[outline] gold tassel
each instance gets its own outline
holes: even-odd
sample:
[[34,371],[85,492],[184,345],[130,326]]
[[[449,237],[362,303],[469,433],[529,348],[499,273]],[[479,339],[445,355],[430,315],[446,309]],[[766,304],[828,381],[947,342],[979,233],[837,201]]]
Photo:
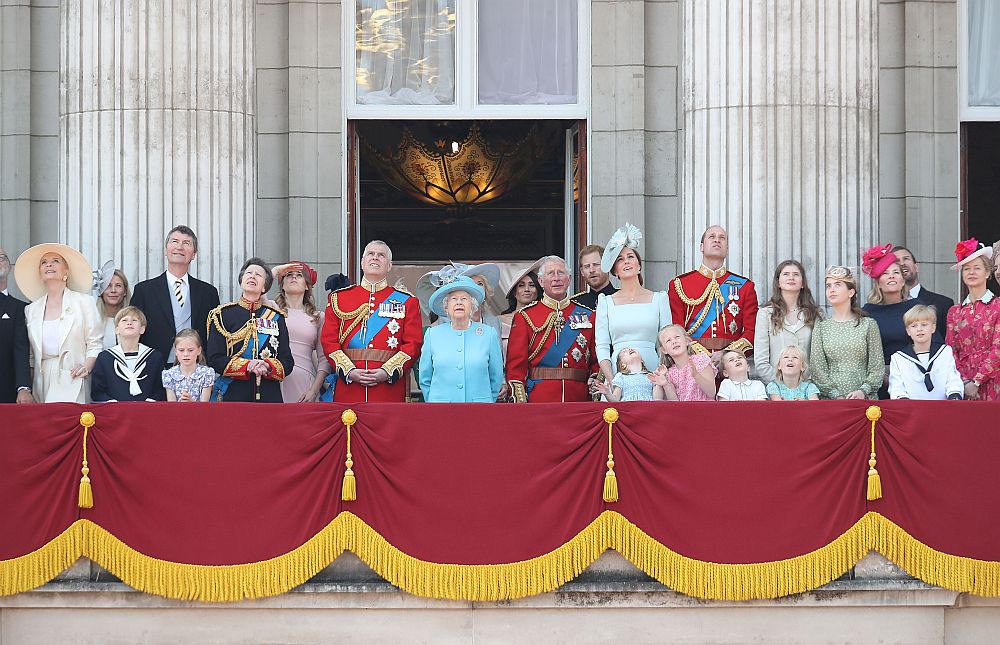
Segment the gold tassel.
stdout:
[[619,497],[617,479],[614,470],[614,462],[612,446],[612,435],[613,425],[619,418],[619,414],[616,408],[606,408],[603,413],[603,419],[608,425],[608,446],[609,446],[607,466],[607,472],[605,476],[603,490],[603,500],[609,503],[618,501]]
[[880,419],[881,415],[881,411],[880,407],[874,405],[867,408],[866,412],[866,416],[871,423],[871,450],[867,480],[867,500],[872,501],[882,498],[882,488],[879,474],[876,468],[875,435],[875,431],[876,421]]
[[347,430],[347,444],[345,466],[345,473],[342,486],[342,501],[355,501],[357,497],[356,482],[355,476],[352,469],[353,463],[351,448],[351,430],[353,425],[357,420],[357,414],[351,409],[346,409],[342,414],[342,421],[345,425]]
[[91,482],[89,476],[90,471],[87,458],[87,441],[90,427],[94,425],[96,421],[94,414],[89,411],[81,413],[80,422],[84,429],[83,440],[83,445],[82,466],[81,470],[82,476],[80,482],[78,498],[78,504],[79,508],[93,508],[93,496]]

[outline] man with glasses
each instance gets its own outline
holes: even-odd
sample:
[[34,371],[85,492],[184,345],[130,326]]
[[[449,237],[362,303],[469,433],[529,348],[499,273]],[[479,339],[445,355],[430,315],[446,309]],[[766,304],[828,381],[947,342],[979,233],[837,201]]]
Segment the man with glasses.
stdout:
[[508,345],[506,376],[514,401],[521,402],[591,401],[587,381],[597,368],[594,329],[594,311],[567,296],[572,277],[564,259],[550,255],[540,262],[538,274],[544,295],[539,301],[522,309],[514,315]]
[[27,303],[13,297],[8,292],[8,278],[12,269],[12,264],[6,251],[0,247],[0,403],[30,403],[34,401],[31,391],[31,381],[28,337],[24,311]]

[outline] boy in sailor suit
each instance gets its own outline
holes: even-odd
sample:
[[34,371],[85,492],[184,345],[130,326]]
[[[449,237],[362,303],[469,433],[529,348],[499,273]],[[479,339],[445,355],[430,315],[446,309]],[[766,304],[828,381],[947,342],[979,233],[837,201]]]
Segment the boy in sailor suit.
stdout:
[[951,347],[932,340],[936,327],[936,312],[933,306],[919,305],[907,311],[903,317],[904,324],[913,344],[903,350],[895,352],[890,359],[889,376],[889,394],[891,399],[915,399],[932,400],[961,399],[965,387],[956,365]]
[[162,401],[166,398],[161,378],[164,365],[162,355],[156,350],[141,344],[138,339],[145,332],[146,318],[141,310],[132,305],[120,310],[115,317],[116,334],[120,343],[101,352],[96,361],[91,377],[91,397],[94,402],[117,401]]

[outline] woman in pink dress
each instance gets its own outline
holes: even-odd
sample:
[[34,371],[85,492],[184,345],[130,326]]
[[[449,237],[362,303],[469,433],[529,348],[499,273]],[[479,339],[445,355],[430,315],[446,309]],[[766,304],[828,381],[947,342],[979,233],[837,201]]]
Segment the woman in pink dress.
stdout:
[[310,402],[318,400],[325,378],[332,371],[323,351],[320,336],[324,320],[324,312],[317,310],[312,293],[317,277],[316,272],[305,263],[296,261],[276,267],[273,271],[276,283],[279,287],[279,294],[276,299],[277,306],[285,311],[291,351],[294,359],[294,367],[281,383],[282,398],[286,402]]
[[961,271],[962,280],[970,294],[961,304],[951,307],[947,316],[946,343],[952,347],[959,372],[965,384],[965,398],[975,400],[1000,400],[1000,302],[987,287],[986,283],[993,269],[991,260],[993,249],[979,244],[974,238],[958,244],[955,251],[958,261],[952,268]]

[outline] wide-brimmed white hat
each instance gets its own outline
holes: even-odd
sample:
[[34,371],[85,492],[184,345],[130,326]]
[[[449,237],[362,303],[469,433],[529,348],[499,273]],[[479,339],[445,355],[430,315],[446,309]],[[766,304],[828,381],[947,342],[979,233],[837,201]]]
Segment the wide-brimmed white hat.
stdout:
[[40,263],[43,256],[48,253],[56,253],[65,259],[69,272],[67,287],[71,290],[86,294],[90,294],[93,284],[93,273],[90,264],[79,251],[63,244],[53,243],[43,243],[32,247],[24,251],[17,259],[14,272],[16,282],[21,292],[33,302],[45,294],[46,289],[40,275]]
[[993,247],[989,246],[985,246],[974,238],[969,238],[971,239],[960,242],[956,245],[955,254],[958,261],[950,269],[957,270],[974,259],[980,257],[985,257],[992,262],[993,252]]
[[602,272],[610,274],[613,267],[623,249],[628,248],[637,249],[642,238],[642,233],[637,227],[626,222],[623,226],[616,230],[609,240],[602,257],[601,266]]
[[482,287],[467,276],[446,272],[438,277],[440,284],[429,298],[428,305],[431,311],[442,318],[448,318],[444,305],[447,296],[456,291],[464,291],[474,298],[477,304],[481,306],[485,298],[485,292]]

